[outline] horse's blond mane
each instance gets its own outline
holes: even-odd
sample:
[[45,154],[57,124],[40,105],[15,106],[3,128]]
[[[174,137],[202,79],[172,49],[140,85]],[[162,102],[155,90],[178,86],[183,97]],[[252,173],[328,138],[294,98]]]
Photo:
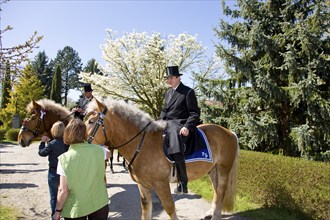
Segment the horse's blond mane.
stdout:
[[[71,112],[60,104],[56,103],[52,100],[46,99],[41,99],[37,101],[36,101],[42,108],[43,110],[47,112],[51,112],[56,115],[61,119],[65,118],[70,115]],[[30,115],[34,109],[34,107],[32,101],[27,105],[27,111]]]
[[[148,126],[146,130],[149,131],[155,131],[164,129],[166,125],[166,122],[162,120],[157,121],[153,119],[150,115],[133,105],[129,104],[128,104],[124,101],[119,101],[111,99],[107,98],[109,99],[102,99],[102,102],[99,98],[98,100],[114,113],[120,115],[121,117],[122,118],[127,120],[133,123],[141,129],[142,129],[151,121],[152,123]],[[87,111],[92,111],[97,108],[96,103],[94,102],[90,102],[88,106]]]

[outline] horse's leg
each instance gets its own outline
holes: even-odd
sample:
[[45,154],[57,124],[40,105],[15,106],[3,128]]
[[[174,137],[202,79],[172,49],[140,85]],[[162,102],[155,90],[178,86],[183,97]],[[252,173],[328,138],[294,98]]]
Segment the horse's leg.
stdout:
[[155,190],[162,204],[162,205],[169,216],[171,220],[176,220],[178,219],[175,208],[175,204],[173,200],[173,198],[171,194],[170,186],[168,182],[162,182],[161,184],[156,186]]
[[207,216],[205,217],[208,217],[212,216],[211,220],[217,220],[221,219],[222,202],[225,194],[227,185],[229,172],[228,169],[220,165],[216,165],[212,170],[209,175],[212,182],[214,193],[211,209],[207,212]]
[[117,153],[117,162],[120,162],[120,156],[121,156],[118,150]]
[[209,174],[210,179],[212,184],[213,190],[213,200],[211,205],[211,209],[206,213],[205,219],[211,219],[213,215],[216,206],[217,200],[217,196],[216,189],[218,184],[217,177],[217,172],[216,167],[214,167]]
[[[107,183],[106,172],[104,175],[104,179],[105,183]],[[107,167],[107,160],[105,160],[105,171]]]
[[110,165],[110,170],[113,174],[114,173],[113,166],[113,157],[114,149],[112,149],[110,150],[111,154],[111,155],[109,159]]
[[140,194],[140,200],[142,212],[141,219],[144,220],[151,220],[152,218],[152,201],[151,190],[145,187],[140,184],[138,184],[138,186]]
[[127,172],[126,161],[123,157],[123,161],[122,164],[125,170],[126,170]]

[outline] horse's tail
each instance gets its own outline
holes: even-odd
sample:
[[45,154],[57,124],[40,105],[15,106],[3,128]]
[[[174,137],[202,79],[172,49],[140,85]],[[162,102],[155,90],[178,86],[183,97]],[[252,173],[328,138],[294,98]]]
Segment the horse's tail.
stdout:
[[222,203],[222,211],[232,211],[234,207],[235,198],[237,185],[238,163],[239,165],[239,143],[237,135],[233,132],[234,136],[235,135],[237,143],[237,149],[234,161],[229,174],[228,179],[227,185],[224,197]]

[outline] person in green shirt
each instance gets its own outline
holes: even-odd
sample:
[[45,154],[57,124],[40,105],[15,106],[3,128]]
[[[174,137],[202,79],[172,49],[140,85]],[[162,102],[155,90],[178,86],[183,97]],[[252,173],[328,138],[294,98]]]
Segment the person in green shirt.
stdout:
[[106,220],[109,212],[108,201],[108,195],[104,179],[105,171],[104,160],[110,157],[108,150],[99,145],[89,144],[85,142],[86,126],[80,119],[77,118],[70,121],[64,132],[64,142],[70,146],[69,150],[58,158],[57,172],[60,176],[60,183],[58,191],[55,214],[53,215],[53,219],[59,220],[61,216],[65,219],[94,220]]

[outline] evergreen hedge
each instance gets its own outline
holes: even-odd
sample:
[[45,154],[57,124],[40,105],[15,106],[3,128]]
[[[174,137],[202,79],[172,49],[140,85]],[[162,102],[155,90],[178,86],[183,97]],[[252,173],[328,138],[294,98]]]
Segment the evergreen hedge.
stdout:
[[13,141],[17,141],[18,136],[20,129],[10,129],[6,132],[6,136],[5,134],[7,140]]
[[4,140],[5,139],[5,135],[7,130],[5,129],[0,129],[0,140]]
[[290,209],[307,217],[313,219],[328,219],[330,215],[330,163],[315,162],[302,159],[251,151],[240,150],[240,158],[238,180],[238,194],[242,196],[247,196],[253,201],[265,207],[280,207]]

